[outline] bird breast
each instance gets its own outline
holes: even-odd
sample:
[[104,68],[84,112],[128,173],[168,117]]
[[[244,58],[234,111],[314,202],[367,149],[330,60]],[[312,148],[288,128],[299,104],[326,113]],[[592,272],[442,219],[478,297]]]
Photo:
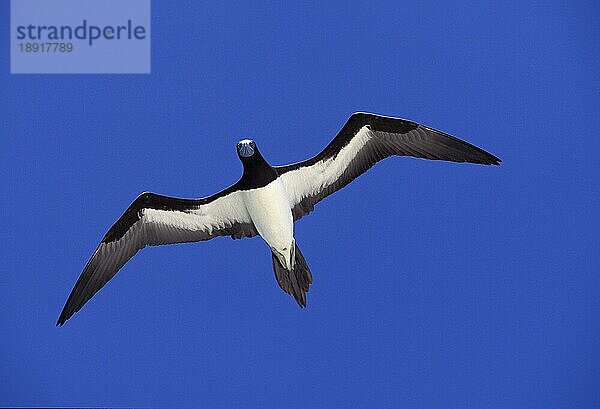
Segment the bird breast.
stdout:
[[289,252],[293,239],[293,220],[287,192],[279,177],[264,187],[243,191],[244,202],[258,232],[268,245],[283,253]]

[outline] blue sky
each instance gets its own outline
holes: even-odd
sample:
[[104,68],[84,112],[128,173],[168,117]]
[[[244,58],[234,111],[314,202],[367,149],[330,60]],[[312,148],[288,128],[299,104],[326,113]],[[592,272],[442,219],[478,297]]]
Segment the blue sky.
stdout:
[[[2,275],[0,279],[1,366],[0,405],[206,407],[590,408],[600,406],[600,326],[598,209],[599,141],[600,7],[597,2],[458,2],[285,4],[247,2],[234,6],[187,1],[152,1],[152,75],[9,75],[8,1],[0,1],[0,137]],[[144,249],[62,329],[54,324],[75,281],[103,234],[142,190],[189,198],[208,195],[236,181],[242,170],[234,149],[237,139],[253,137],[270,163],[281,164],[311,157],[329,142],[352,112],[361,110],[408,118],[466,139],[504,159],[500,168],[399,158],[389,159],[317,206],[315,213],[297,223],[294,234],[315,276],[304,311],[275,284],[268,247],[258,238],[235,241],[224,237],[209,242]]]

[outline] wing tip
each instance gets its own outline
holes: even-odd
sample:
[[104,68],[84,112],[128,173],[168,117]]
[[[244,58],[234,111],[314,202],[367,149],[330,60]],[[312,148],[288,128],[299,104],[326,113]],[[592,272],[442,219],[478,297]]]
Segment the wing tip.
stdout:
[[500,166],[500,165],[502,162],[502,160],[498,157],[484,150],[481,150],[487,154],[487,158],[489,161],[488,165]]
[[68,319],[63,316],[63,314],[61,314],[61,315],[58,319],[56,323],[57,328],[58,327],[62,327]]
[[485,158],[483,159],[479,158],[477,159],[467,159],[455,161],[454,162],[470,163],[471,164],[489,166],[500,166],[502,162],[503,161],[497,158]]
[[62,327],[78,310],[71,310],[67,309],[67,305],[65,305],[56,323],[57,328],[58,327]]
[[64,306],[62,310],[56,323],[56,327],[61,327],[71,318],[79,311],[80,311],[83,306],[91,297],[86,300],[82,302],[77,303],[77,302],[73,300],[73,293],[77,287],[76,285]]
[[495,156],[488,153],[489,157],[486,158],[486,162],[481,162],[481,164],[487,165],[500,166],[500,165],[502,162],[503,161],[499,158]]

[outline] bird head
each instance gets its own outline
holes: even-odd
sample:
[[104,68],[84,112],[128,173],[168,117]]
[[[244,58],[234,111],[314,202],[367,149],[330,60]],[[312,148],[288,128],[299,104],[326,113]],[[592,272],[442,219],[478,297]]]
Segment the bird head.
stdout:
[[254,156],[258,151],[256,144],[253,140],[247,139],[242,139],[237,144],[237,152],[240,158],[250,158]]

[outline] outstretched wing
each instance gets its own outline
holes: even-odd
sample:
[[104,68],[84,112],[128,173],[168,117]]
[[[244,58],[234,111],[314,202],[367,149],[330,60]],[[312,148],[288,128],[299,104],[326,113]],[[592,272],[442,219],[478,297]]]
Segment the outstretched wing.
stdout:
[[233,186],[208,198],[194,200],[175,198],[149,193],[142,193],[115,223],[106,234],[88,262],[75,285],[56,324],[60,326],[76,312],[118,272],[121,267],[141,249],[147,246],[202,241],[221,236],[230,236],[235,239],[254,236],[258,234],[238,191]]
[[294,164],[275,167],[288,193],[294,220],[299,219],[313,210],[316,203],[345,186],[381,160],[393,155],[410,156],[425,159],[475,163],[489,165],[497,165],[502,161],[493,155],[473,145],[447,134],[407,120],[364,113],[354,113],[337,135],[323,151],[311,159]]

